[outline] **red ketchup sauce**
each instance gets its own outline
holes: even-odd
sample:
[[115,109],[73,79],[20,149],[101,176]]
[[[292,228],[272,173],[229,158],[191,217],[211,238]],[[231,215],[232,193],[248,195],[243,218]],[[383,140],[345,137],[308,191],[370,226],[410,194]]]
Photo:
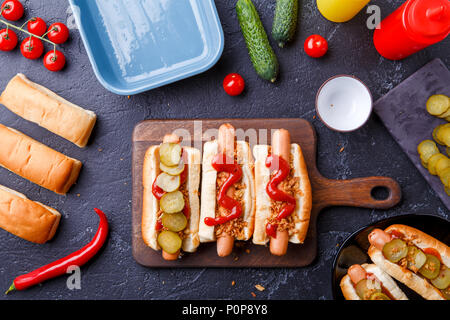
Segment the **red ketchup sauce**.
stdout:
[[[167,193],[159,187],[156,183],[156,178],[152,185],[152,193],[158,201],[159,200]],[[183,172],[180,175],[180,185],[181,185],[186,182],[187,178],[188,171],[187,164],[185,164]],[[183,214],[185,215],[188,220],[190,216],[190,210],[188,205],[186,204],[183,210]],[[156,231],[160,231],[163,227],[163,226],[160,220],[158,220],[156,224],[155,229]]]
[[242,213],[242,208],[240,202],[230,197],[226,194],[228,189],[233,186],[233,184],[241,180],[242,176],[242,169],[237,163],[234,159],[229,158],[224,154],[217,154],[212,161],[212,165],[214,169],[218,172],[225,172],[229,174],[228,178],[225,181],[222,185],[219,190],[218,197],[218,201],[219,205],[226,209],[230,211],[230,215],[212,218],[210,217],[205,218],[205,224],[209,226],[214,226],[219,225],[240,217]]
[[[276,201],[287,202],[282,209],[278,214],[276,218],[277,220],[281,220],[288,217],[292,214],[295,209],[296,205],[296,201],[294,197],[278,189],[278,185],[287,178],[290,172],[290,166],[288,162],[282,158],[278,156],[274,155],[269,155],[266,160],[266,166],[272,171],[276,171],[275,173],[267,185],[266,190],[267,193],[272,200]],[[266,233],[271,237],[276,238],[277,226],[278,225],[269,223],[266,226]]]

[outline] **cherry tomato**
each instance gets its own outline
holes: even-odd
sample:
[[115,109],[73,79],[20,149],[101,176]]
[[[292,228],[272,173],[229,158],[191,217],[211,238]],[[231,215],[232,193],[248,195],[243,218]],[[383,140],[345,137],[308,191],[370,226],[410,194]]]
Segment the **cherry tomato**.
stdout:
[[12,21],[16,21],[23,17],[24,11],[24,10],[23,6],[20,1],[16,0],[6,0],[8,1],[4,1],[1,7],[0,12],[2,12],[2,16],[6,19]]
[[223,87],[226,93],[231,96],[235,96],[240,95],[243,91],[245,87],[245,83],[244,79],[238,74],[236,73],[232,73],[228,75],[224,79],[223,83]]
[[49,70],[55,72],[60,71],[65,65],[66,61],[65,57],[63,53],[57,50],[55,51],[52,50],[47,53],[44,57],[44,66]]
[[21,50],[22,54],[25,58],[33,60],[38,58],[43,54],[44,48],[43,44],[41,40],[35,37],[28,37],[23,40],[21,44]]
[[61,44],[65,42],[66,42],[69,37],[69,29],[62,23],[58,23],[53,24],[49,27],[47,36],[49,40],[57,44]]
[[18,39],[16,34],[13,30],[3,29],[1,30],[0,31],[0,50],[3,51],[9,51],[13,50],[16,46],[18,42]]
[[33,17],[28,21],[27,28],[29,32],[35,35],[40,36],[44,35],[47,30],[47,26],[44,20],[38,17]]
[[327,53],[328,49],[328,44],[326,39],[319,35],[311,35],[311,36],[307,38],[304,45],[304,49],[306,53],[310,56],[314,58],[318,58],[323,56]]

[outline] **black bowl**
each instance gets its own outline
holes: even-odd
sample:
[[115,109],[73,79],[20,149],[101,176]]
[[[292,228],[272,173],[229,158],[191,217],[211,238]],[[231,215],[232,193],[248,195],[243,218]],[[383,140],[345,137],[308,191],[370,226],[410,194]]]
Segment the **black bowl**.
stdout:
[[[402,224],[410,226],[420,230],[434,237],[447,245],[450,245],[450,222],[443,218],[431,215],[408,214],[385,219],[362,228],[352,234],[344,241],[333,262],[332,275],[332,284],[333,298],[336,300],[345,300],[340,287],[340,282],[342,278],[347,272],[348,267],[354,264],[372,263],[367,253],[369,246],[368,236],[371,231],[376,228],[384,229],[393,224]],[[422,299],[421,296],[408,288],[401,283],[397,282],[409,299],[414,300]]]

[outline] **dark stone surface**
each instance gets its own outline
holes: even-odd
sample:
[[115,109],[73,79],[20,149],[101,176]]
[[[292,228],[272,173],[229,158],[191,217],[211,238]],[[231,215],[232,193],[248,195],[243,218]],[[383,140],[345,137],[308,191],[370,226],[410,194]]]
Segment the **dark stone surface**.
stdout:
[[[424,107],[430,96],[434,94],[441,94],[450,95],[450,72],[440,59],[435,59],[416,72],[394,89],[377,101],[374,106],[374,110],[378,115],[394,138],[413,162],[418,170],[419,170],[447,208],[450,209],[450,198],[447,194],[439,177],[431,175],[427,168],[424,167],[417,151],[418,146],[424,139],[432,139],[432,130],[438,126],[447,122],[443,119],[431,116]],[[443,153],[446,154],[445,147],[437,144]]]
[[[64,72],[54,74],[45,70],[40,62],[25,60],[18,51],[0,54],[0,88],[4,87],[9,79],[20,71],[71,101],[96,112],[99,120],[88,148],[84,151],[45,130],[19,118],[4,108],[0,108],[0,122],[17,129],[70,156],[80,159],[84,164],[78,183],[65,198],[31,184],[4,169],[0,170],[0,183],[56,208],[64,214],[54,241],[45,245],[33,245],[0,230],[1,248],[0,253],[0,288],[7,289],[14,277],[65,255],[81,247],[91,239],[97,227],[97,217],[91,208],[100,207],[109,214],[112,235],[100,256],[82,268],[81,290],[70,291],[66,287],[66,276],[53,280],[24,292],[12,294],[7,299],[215,299],[251,299],[251,291],[260,299],[331,299],[331,264],[340,243],[353,231],[373,221],[404,213],[432,213],[448,219],[448,211],[375,115],[357,132],[346,134],[331,131],[315,118],[314,101],[316,91],[328,77],[342,73],[353,74],[367,83],[376,99],[382,96],[408,76],[434,58],[441,58],[447,66],[450,61],[449,39],[400,62],[386,61],[378,55],[371,42],[372,31],[365,28],[366,14],[362,13],[348,23],[336,24],[326,21],[316,9],[315,1],[302,1],[299,30],[296,42],[282,50],[275,47],[281,66],[281,79],[273,85],[258,79],[250,64],[234,10],[235,0],[216,0],[225,35],[225,48],[222,58],[215,67],[203,74],[156,90],[128,98],[115,95],[107,91],[96,81],[78,32],[72,29],[71,41],[63,46],[69,63]],[[395,177],[402,186],[404,197],[400,206],[388,211],[382,211],[351,208],[331,208],[322,212],[318,222],[319,252],[317,260],[309,267],[298,269],[195,269],[155,270],[141,267],[133,260],[131,252],[131,135],[134,125],[143,119],[172,118],[217,118],[222,117],[302,117],[312,122],[318,133],[318,168],[326,177],[343,179],[375,175]],[[69,19],[68,2],[59,0],[24,1],[28,17],[39,16],[51,22]],[[303,41],[312,33],[320,33],[330,41],[330,51],[324,59],[312,60],[303,53]],[[238,98],[227,97],[221,86],[224,76],[231,72],[241,72],[247,83],[246,93]],[[254,0],[265,26],[270,31],[275,1]],[[383,18],[401,4],[402,0],[374,1],[381,6]],[[261,293],[253,287],[262,284],[267,289]]]

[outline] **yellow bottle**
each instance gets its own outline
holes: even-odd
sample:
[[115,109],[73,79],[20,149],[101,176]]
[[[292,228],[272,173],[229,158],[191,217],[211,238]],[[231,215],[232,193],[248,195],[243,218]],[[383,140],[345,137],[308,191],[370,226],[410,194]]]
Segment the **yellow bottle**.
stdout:
[[317,0],[317,6],[322,15],[327,19],[334,22],[345,22],[351,20],[355,16],[371,1],[369,0]]

